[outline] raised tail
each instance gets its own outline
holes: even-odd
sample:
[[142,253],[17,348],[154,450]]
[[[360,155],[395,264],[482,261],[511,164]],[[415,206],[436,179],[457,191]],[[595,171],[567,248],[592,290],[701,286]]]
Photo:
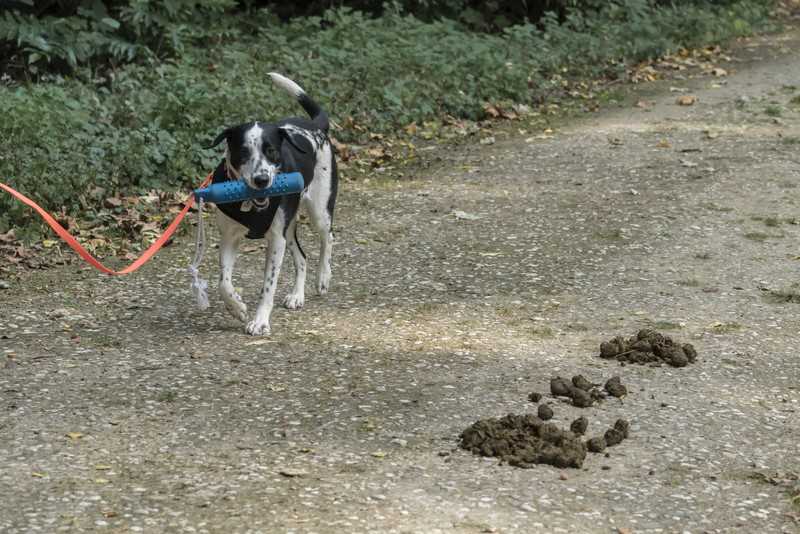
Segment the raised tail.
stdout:
[[275,72],[270,72],[269,75],[274,83],[285,90],[297,99],[299,103],[308,114],[317,127],[325,132],[329,130],[329,119],[327,114],[315,101],[311,99],[299,85],[293,81]]

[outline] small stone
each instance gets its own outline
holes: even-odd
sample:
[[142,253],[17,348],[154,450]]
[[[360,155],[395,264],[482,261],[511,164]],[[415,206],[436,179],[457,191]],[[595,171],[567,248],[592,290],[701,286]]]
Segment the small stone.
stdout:
[[542,396],[543,395],[537,392],[531,392],[528,396],[528,400],[531,402],[537,403],[541,400]]
[[571,424],[570,429],[572,432],[578,435],[583,435],[588,427],[588,420],[585,416],[581,416],[573,421]]
[[553,411],[547,404],[539,405],[537,413],[538,417],[545,422],[553,417]]
[[562,473],[559,475],[559,479],[563,481],[564,481],[568,480],[568,476],[566,474]]
[[3,280],[0,280],[0,290],[10,289],[10,287],[11,287],[9,283]]
[[305,470],[293,468],[284,468],[279,470],[279,474],[286,477],[291,478],[302,477],[308,474]]

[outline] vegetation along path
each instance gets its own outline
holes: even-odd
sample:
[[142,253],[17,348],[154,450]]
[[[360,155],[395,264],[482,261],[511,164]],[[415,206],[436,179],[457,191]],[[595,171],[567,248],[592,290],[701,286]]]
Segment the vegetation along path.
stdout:
[[[800,361],[796,347],[800,321],[800,187],[800,34],[796,32],[754,41],[739,52],[749,60],[726,65],[728,77],[674,80],[626,105],[555,129],[552,134],[512,136],[451,151],[436,168],[409,181],[346,182],[340,194],[332,292],[324,298],[310,297],[300,313],[276,308],[270,338],[247,337],[212,292],[212,309],[199,312],[191,303],[185,269],[194,245],[185,237],[132,277],[108,278],[75,264],[29,274],[0,291],[0,532],[26,532],[798,532]],[[588,419],[587,437],[600,434],[620,417],[630,421],[629,438],[602,453],[587,455],[580,468],[514,467],[458,449],[459,433],[478,419],[536,412],[530,393],[539,391],[562,429],[581,414]],[[651,327],[696,347],[697,361],[685,367],[626,365],[598,358],[600,342]],[[619,374],[628,394],[581,409],[549,395],[550,377],[580,374],[597,383]],[[249,242],[235,281],[252,307],[262,276],[263,248]],[[216,263],[208,259],[203,270],[216,278]]]

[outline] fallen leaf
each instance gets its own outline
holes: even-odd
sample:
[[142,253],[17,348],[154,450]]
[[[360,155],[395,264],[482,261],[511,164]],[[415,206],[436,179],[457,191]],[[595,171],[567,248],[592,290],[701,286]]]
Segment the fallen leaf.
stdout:
[[47,475],[45,473],[41,472],[33,472],[30,474],[34,477],[39,478],[45,478]]
[[696,96],[690,95],[682,95],[677,98],[676,101],[677,104],[683,106],[690,106],[695,104],[698,100]]
[[452,212],[456,219],[467,220],[475,220],[480,219],[480,216],[459,210],[455,210]]
[[80,432],[68,432],[65,436],[73,440],[77,440],[83,437],[83,434]]
[[95,469],[99,471],[111,470],[112,468],[113,467],[109,465],[100,464],[96,465],[95,464]]
[[656,145],[656,147],[661,148],[670,148],[672,147],[671,143],[667,140],[665,139],[661,139]]
[[6,243],[10,243],[15,241],[16,240],[15,233],[13,229],[12,229],[5,233],[0,233],[0,242]]
[[371,453],[372,454],[370,455],[376,458],[384,458],[386,455],[386,453],[381,451],[378,451]]
[[704,133],[707,139],[715,139],[719,137],[720,133],[715,131],[709,130],[705,130]]
[[483,106],[484,111],[490,116],[494,118],[495,118],[499,117],[501,113],[499,109],[495,106],[491,104],[487,103]]

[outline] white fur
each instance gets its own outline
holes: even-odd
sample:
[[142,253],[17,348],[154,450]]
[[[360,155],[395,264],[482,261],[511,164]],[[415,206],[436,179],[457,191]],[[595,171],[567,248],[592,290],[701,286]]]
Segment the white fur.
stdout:
[[270,331],[269,319],[271,314],[278,279],[286,247],[286,240],[284,236],[284,223],[286,216],[283,208],[279,208],[276,213],[267,236],[268,242],[264,281],[261,298],[254,319],[247,324],[246,332],[251,335],[268,335]]
[[316,149],[317,159],[314,174],[314,179],[310,186],[305,190],[301,199],[301,203],[308,213],[312,223],[319,234],[320,242],[320,256],[317,277],[317,292],[321,295],[328,292],[332,275],[331,270],[331,263],[333,240],[331,216],[326,208],[331,194],[331,189],[333,156],[330,143],[325,143]]
[[297,97],[306,92],[296,83],[290,79],[285,77],[280,74],[273,72],[268,73],[274,83],[288,92],[295,97]]
[[243,322],[247,320],[247,307],[233,286],[232,277],[237,255],[238,246],[244,236],[247,232],[247,228],[217,210],[217,223],[221,233],[220,252],[220,274],[219,287],[222,298],[227,310],[236,318]]

